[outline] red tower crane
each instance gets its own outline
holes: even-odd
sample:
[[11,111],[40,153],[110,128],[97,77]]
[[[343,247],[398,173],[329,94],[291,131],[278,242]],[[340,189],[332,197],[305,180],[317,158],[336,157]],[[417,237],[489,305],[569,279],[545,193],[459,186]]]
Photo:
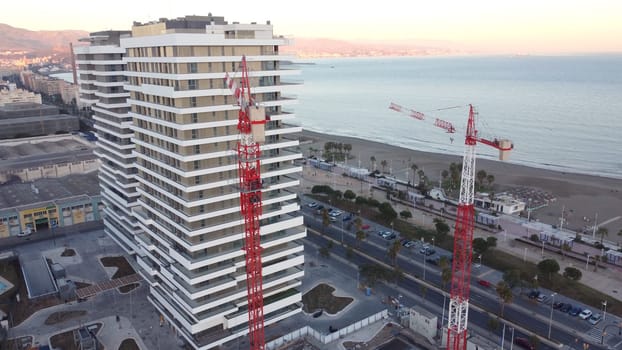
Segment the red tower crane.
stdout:
[[[448,316],[448,325],[447,348],[454,350],[466,350],[467,342],[467,329],[469,302],[472,255],[472,245],[474,226],[474,187],[476,154],[475,147],[478,142],[499,149],[499,160],[505,160],[508,152],[514,148],[511,140],[488,140],[477,136],[478,132],[475,127],[475,118],[477,114],[472,105],[469,105],[469,114],[466,132],[459,201],[455,225],[451,289]],[[423,120],[427,117],[422,113],[407,109],[392,102],[389,108],[408,115],[419,120]],[[456,130],[451,123],[436,118],[435,125],[452,133]]]
[[265,109],[257,105],[252,98],[245,55],[241,62],[241,77],[238,85],[228,73],[225,74],[225,83],[237,100],[237,104],[240,108],[237,128],[240,134],[240,139],[237,145],[241,213],[244,218],[245,231],[244,244],[246,267],[246,273],[250,345],[253,350],[265,350],[263,302],[262,269],[260,239],[260,216],[262,212],[262,200],[260,170],[260,160],[261,152],[259,142],[265,142],[264,129],[266,121]]

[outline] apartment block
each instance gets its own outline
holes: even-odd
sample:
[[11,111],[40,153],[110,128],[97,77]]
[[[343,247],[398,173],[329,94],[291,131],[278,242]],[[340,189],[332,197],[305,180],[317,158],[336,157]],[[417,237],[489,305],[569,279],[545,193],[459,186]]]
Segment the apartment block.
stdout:
[[[291,94],[296,85],[287,78],[301,73],[284,62],[292,59],[279,54],[279,47],[288,44],[287,38],[274,36],[272,25],[228,23],[224,18],[210,15],[134,23],[130,35],[121,35],[118,53],[123,57],[118,69],[123,70],[129,110],[121,125],[131,129],[132,157],[118,159],[128,160],[134,168],[133,177],[138,183],[136,205],[117,193],[110,202],[118,206],[105,212],[122,218],[129,214],[129,223],[136,221],[139,230],[123,231],[115,226],[107,231],[133,253],[140,268],[139,272],[150,285],[150,301],[194,349],[212,349],[248,333],[248,317],[244,241],[244,220],[240,213],[238,163],[236,148],[239,137],[237,128],[239,107],[224,82],[226,72],[235,78],[241,76],[240,65],[243,55],[247,59],[252,92],[256,102],[264,107],[269,119],[265,127],[266,140],[262,145],[261,171],[263,202],[261,233],[265,326],[301,312],[301,283],[304,261],[302,239],[306,234],[296,192],[302,167],[293,163],[303,155],[298,151],[300,127],[287,124],[296,116],[287,109],[298,101]],[[101,95],[87,84],[96,80],[97,65],[79,72],[87,78],[82,86],[85,98],[94,101],[94,111],[100,104]],[[104,135],[112,126],[108,118],[98,117],[98,135]],[[121,190],[124,183],[111,183],[107,177],[102,179],[102,188]],[[107,152],[101,151],[102,169],[110,157]],[[106,219],[107,226],[119,220]]]
[[120,36],[130,35],[130,31],[104,31],[93,33],[81,40],[89,45],[73,47],[76,59],[81,102],[90,106],[98,137],[97,146],[94,152],[100,160],[99,178],[102,198],[105,205],[104,218],[106,233],[130,254],[136,252],[136,242],[134,235],[140,231],[131,209],[138,205],[138,183],[135,177],[137,171],[135,164],[134,145],[131,140],[133,133],[131,127],[132,119],[128,114],[130,105],[127,100],[129,93],[123,88],[126,81],[125,72],[124,49],[120,47]]

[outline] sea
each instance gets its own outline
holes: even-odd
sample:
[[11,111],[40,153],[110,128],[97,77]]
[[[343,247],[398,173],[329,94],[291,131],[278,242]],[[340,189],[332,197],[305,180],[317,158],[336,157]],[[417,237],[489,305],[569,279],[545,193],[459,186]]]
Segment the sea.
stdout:
[[[480,137],[487,139],[510,139],[514,145],[509,162],[533,167],[622,179],[622,54],[566,56],[536,56],[526,55],[504,56],[402,57],[307,59],[294,61],[303,74],[283,79],[303,84],[295,89],[299,103],[290,108],[298,116],[293,123],[315,132],[366,139],[420,151],[462,155],[464,150],[464,135],[470,104],[478,111],[476,126]],[[427,118],[423,122],[388,109],[391,102],[425,114]],[[451,122],[458,130],[453,135],[432,125],[436,117]],[[478,158],[496,159],[498,151],[481,144],[477,148]],[[53,75],[71,81],[71,72]]]
[[[464,139],[470,104],[477,110],[476,126],[479,136],[486,139],[510,139],[514,145],[509,162],[533,167],[622,179],[622,54],[604,55],[550,56],[491,56],[304,59],[296,62],[302,74],[297,78],[304,84],[296,91],[299,103],[292,108],[297,116],[295,123],[311,131],[371,140],[415,150],[460,155],[464,153]],[[426,120],[417,120],[389,109],[390,102],[426,114]],[[497,159],[498,151],[480,143],[476,149],[479,158]],[[451,122],[457,128],[457,133],[449,134],[433,125],[436,118]]]

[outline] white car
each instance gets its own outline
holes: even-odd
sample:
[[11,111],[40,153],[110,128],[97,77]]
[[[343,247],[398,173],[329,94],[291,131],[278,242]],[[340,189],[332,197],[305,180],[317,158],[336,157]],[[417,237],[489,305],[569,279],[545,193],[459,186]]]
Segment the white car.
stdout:
[[317,207],[318,204],[316,202],[312,202],[307,205],[309,208],[313,208]]
[[592,317],[592,312],[588,309],[584,309],[579,315],[580,318],[584,320],[588,319],[591,315]]
[[28,227],[26,229],[17,234],[17,236],[24,237],[24,236],[28,236],[32,234],[32,230]]

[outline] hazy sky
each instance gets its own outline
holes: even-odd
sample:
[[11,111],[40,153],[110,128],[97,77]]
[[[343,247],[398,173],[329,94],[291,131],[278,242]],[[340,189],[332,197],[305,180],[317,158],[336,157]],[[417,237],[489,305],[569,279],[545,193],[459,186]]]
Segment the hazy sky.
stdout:
[[265,23],[269,19],[274,26],[275,34],[303,37],[344,39],[403,40],[428,40],[449,42],[455,47],[489,52],[540,53],[601,52],[622,52],[622,0],[422,0],[347,1],[339,0],[274,1],[266,0],[211,1],[177,0],[109,0],[103,1],[79,0],[12,0],[0,4],[0,23],[35,30],[80,29],[90,31],[109,29],[130,29],[133,21],[148,21],[163,17],[171,18],[190,14],[203,15],[209,13],[225,17],[228,21]]

